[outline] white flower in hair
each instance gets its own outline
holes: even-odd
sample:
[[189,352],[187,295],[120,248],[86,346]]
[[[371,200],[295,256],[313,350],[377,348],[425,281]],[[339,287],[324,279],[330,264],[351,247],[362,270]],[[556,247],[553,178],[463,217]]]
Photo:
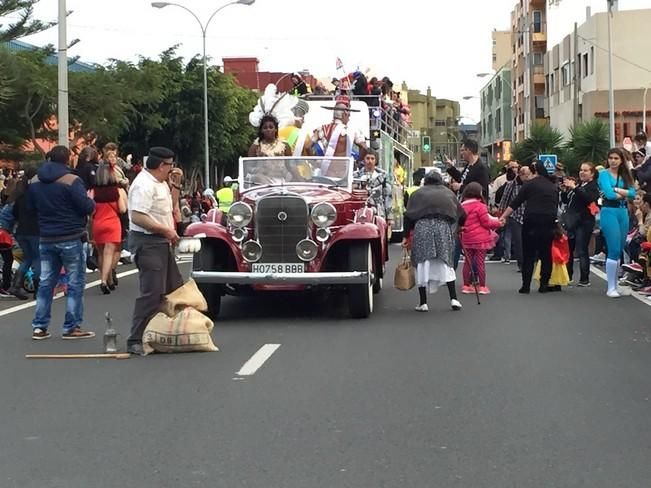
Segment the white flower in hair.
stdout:
[[249,115],[249,122],[255,127],[259,127],[262,117],[266,115],[272,115],[279,121],[279,127],[286,127],[294,124],[294,114],[292,110],[298,101],[297,97],[283,93],[279,94],[276,84],[269,84],[265,89],[263,94],[258,101],[252,112]]

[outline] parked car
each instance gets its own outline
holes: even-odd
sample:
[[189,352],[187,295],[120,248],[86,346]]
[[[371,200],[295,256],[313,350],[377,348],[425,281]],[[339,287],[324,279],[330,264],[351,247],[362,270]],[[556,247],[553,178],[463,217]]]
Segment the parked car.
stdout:
[[199,251],[194,255],[192,276],[209,303],[209,313],[214,317],[219,313],[222,296],[265,292],[274,290],[299,291],[310,289],[337,289],[347,292],[350,315],[355,318],[366,318],[373,312],[374,294],[380,291],[388,254],[386,221],[378,216],[366,189],[353,189],[353,158],[317,157],[283,158],[241,158],[239,164],[239,194],[227,214],[213,209],[200,222],[192,224],[185,231],[184,246]]

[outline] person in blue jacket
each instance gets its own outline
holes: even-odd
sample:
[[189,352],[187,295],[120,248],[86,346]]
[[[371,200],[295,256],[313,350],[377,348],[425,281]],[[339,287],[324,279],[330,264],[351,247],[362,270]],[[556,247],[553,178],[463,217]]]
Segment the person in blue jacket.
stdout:
[[614,148],[608,152],[608,169],[599,173],[598,182],[599,188],[602,194],[602,207],[600,219],[600,226],[607,245],[606,273],[608,286],[607,291],[607,296],[613,298],[620,298],[617,285],[618,268],[629,228],[628,201],[634,199],[636,191],[632,174],[628,167],[622,149]]

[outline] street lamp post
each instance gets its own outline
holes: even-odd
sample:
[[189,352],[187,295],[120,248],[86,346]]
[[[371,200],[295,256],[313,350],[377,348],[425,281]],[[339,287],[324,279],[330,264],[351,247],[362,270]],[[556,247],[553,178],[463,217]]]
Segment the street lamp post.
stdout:
[[646,126],[647,128],[646,122],[647,102],[647,93],[650,85],[648,85],[644,88],[643,101],[643,122],[642,131],[646,133]]
[[608,8],[607,22],[608,30],[608,67],[609,85],[608,94],[609,116],[609,129],[610,146],[614,148],[616,143],[615,138],[615,108],[614,97],[613,74],[613,64],[612,41],[613,40],[612,25],[613,9],[616,5],[616,0],[607,0]]
[[210,16],[204,25],[196,14],[188,8],[180,4],[169,2],[152,2],[150,6],[160,9],[169,6],[175,6],[184,9],[193,16],[200,26],[202,33],[202,40],[203,54],[202,58],[203,70],[204,128],[204,139],[205,187],[210,188],[209,136],[208,98],[207,66],[206,47],[206,38],[207,30],[212,20],[218,12],[231,5],[240,4],[249,6],[253,4],[256,0],[234,0],[223,5],[216,9]]
[[69,146],[69,119],[68,96],[68,72],[67,49],[67,21],[66,0],[58,0],[58,54],[57,52],[58,65],[58,144],[67,147]]

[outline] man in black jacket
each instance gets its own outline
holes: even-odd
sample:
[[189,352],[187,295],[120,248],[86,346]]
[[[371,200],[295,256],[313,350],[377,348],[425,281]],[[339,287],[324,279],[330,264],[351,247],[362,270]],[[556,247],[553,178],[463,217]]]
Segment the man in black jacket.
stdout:
[[490,180],[488,167],[482,162],[478,153],[479,150],[477,142],[473,140],[464,140],[460,149],[460,156],[467,163],[461,171],[453,166],[453,162],[448,158],[446,162],[448,167],[447,172],[452,179],[451,188],[456,192],[461,193],[467,184],[474,182],[478,182],[482,187],[484,197],[488,203],[489,193],[488,189]]

